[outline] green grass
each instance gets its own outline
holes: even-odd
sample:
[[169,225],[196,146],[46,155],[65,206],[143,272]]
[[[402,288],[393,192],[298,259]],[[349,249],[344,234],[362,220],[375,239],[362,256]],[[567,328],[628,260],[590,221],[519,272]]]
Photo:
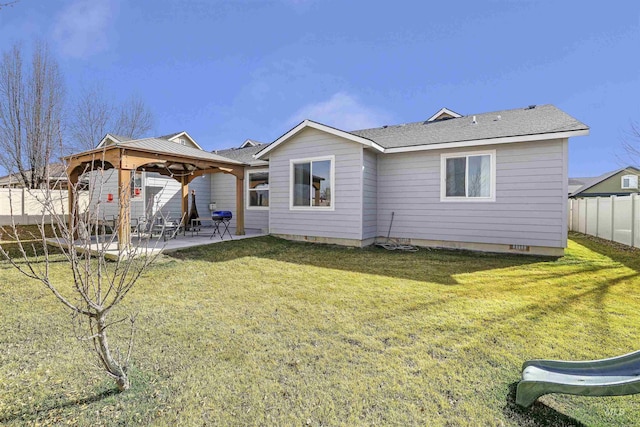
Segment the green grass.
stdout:
[[[25,280],[9,267],[0,265],[0,424],[159,425],[423,425],[438,426],[637,425],[640,414],[640,396],[590,398],[562,395],[545,396],[528,411],[514,406],[513,399],[522,361],[532,358],[589,359],[614,356],[638,349],[640,334],[640,254],[574,234],[566,256],[560,260],[447,251],[389,252],[379,248],[355,249],[287,242],[268,237],[231,242],[186,250],[167,256],[149,270],[128,298],[127,307],[139,313],[131,390],[117,395],[110,380],[88,362],[96,360],[84,344],[75,340],[68,314],[41,285]],[[53,274],[61,283],[69,280],[63,262],[53,265]]]

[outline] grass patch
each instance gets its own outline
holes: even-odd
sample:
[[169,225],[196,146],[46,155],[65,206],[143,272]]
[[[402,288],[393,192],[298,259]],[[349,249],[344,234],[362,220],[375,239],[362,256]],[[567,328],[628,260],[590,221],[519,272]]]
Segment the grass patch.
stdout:
[[[421,251],[417,253],[391,253],[379,248],[356,249],[288,242],[268,237],[229,242],[181,251],[165,257],[148,271],[128,298],[127,307],[139,313],[137,341],[134,354],[133,389],[123,394],[114,394],[112,384],[95,368],[85,369],[94,356],[73,337],[67,314],[41,286],[25,280],[7,266],[0,266],[0,304],[3,324],[0,334],[0,422],[10,425],[72,423],[83,425],[151,424],[156,425],[511,425],[634,425],[640,416],[639,396],[593,398],[559,395],[545,396],[529,410],[521,410],[512,403],[523,360],[534,358],[587,359],[618,355],[637,349],[640,319],[640,261],[636,253],[573,234],[566,257],[556,260],[516,256],[446,251]],[[63,262],[51,267],[58,280],[69,279]]]
[[[20,239],[26,241],[41,240],[41,229],[36,225],[16,225],[16,230]],[[11,242],[15,241],[15,234],[11,226],[0,226],[0,242]],[[56,235],[54,228],[49,224],[45,224],[44,229],[45,237],[50,238]]]

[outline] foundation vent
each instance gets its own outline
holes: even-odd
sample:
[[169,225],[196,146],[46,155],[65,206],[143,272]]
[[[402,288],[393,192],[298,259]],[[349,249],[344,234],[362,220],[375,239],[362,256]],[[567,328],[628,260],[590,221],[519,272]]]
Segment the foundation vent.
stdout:
[[511,251],[524,252],[530,252],[530,246],[524,245],[510,245],[509,248]]

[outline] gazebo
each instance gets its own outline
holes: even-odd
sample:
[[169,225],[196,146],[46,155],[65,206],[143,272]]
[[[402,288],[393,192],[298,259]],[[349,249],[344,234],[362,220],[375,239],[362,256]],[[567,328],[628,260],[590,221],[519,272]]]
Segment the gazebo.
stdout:
[[[185,227],[188,217],[189,183],[197,177],[214,173],[227,173],[236,176],[236,235],[244,235],[244,164],[212,153],[158,138],[147,138],[112,144],[64,157],[69,186],[69,212],[77,212],[73,207],[77,204],[76,194],[73,190],[82,174],[99,169],[106,170],[117,169],[119,195],[118,202],[119,224],[118,231],[118,247],[123,248],[129,246],[131,239],[130,214],[130,188],[132,171],[143,169],[147,172],[153,172],[176,179],[181,185],[182,216]],[[71,224],[72,218],[70,214],[69,223]]]

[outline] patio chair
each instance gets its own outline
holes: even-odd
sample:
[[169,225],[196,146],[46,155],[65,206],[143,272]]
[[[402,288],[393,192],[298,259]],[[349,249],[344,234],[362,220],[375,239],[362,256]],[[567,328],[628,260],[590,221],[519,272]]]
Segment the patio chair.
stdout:
[[156,234],[162,236],[164,241],[166,241],[171,238],[175,238],[183,229],[183,225],[181,221],[171,216],[171,214],[165,216],[161,215],[155,218],[151,227],[150,231],[152,235]]

